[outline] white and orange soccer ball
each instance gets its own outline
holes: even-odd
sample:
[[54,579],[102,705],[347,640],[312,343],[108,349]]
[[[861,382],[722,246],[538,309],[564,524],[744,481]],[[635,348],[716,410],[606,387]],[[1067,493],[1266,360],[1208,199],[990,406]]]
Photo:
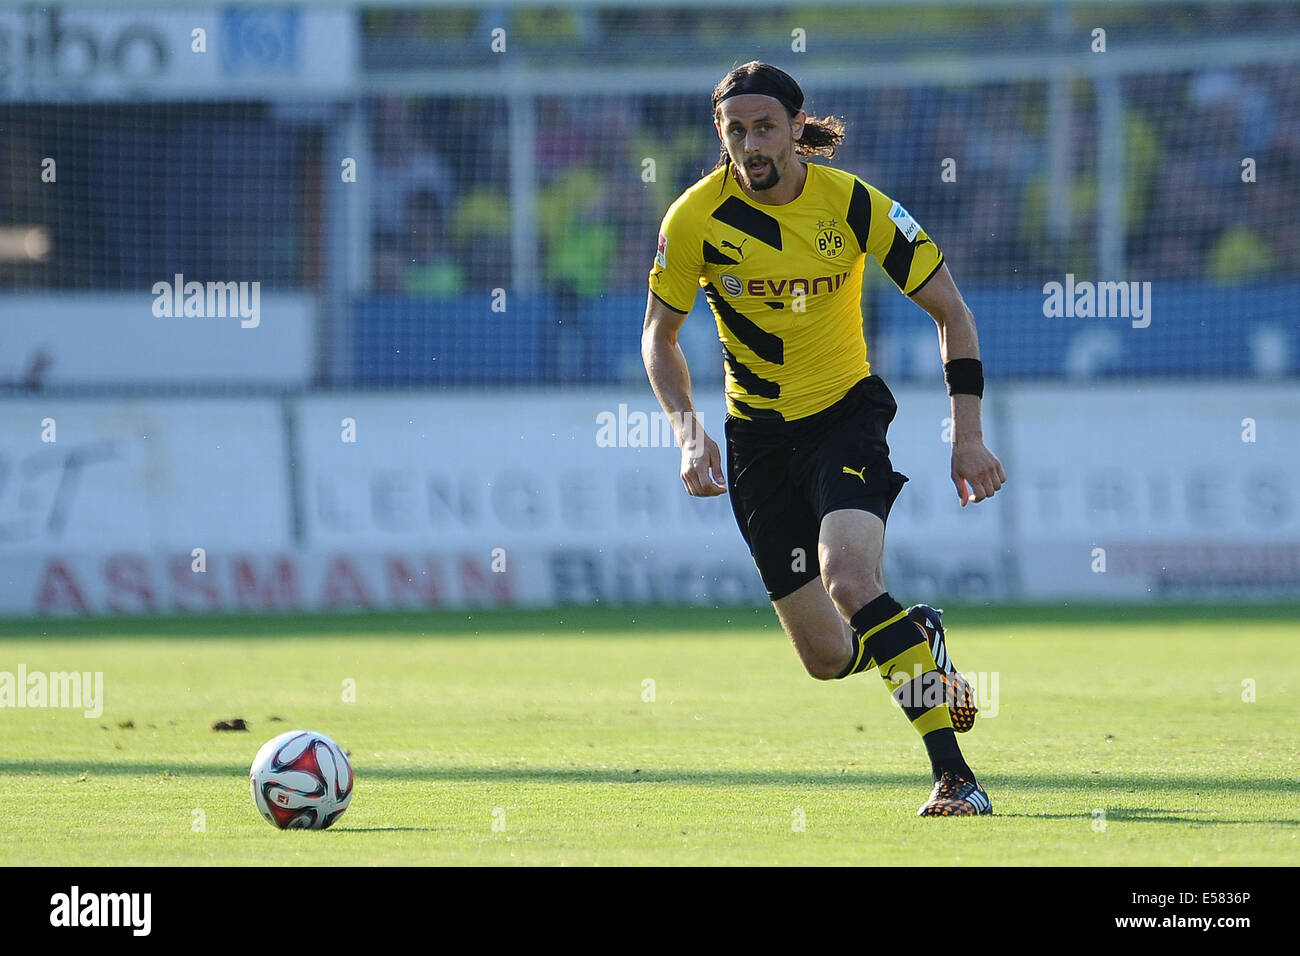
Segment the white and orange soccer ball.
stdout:
[[350,762],[340,747],[330,738],[314,731],[294,730],[277,736],[263,745],[255,757],[250,772],[251,793],[257,809],[271,823],[279,829],[325,829],[332,825],[346,810],[351,800],[354,780]]

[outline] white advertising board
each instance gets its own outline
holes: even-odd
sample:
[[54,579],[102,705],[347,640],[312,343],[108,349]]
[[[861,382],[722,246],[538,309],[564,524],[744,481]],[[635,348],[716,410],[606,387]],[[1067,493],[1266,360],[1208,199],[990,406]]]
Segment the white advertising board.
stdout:
[[0,554],[73,553],[139,549],[261,549],[286,546],[290,541],[289,479],[278,403],[264,400],[63,400],[31,398],[0,401]]
[[[697,499],[687,496],[678,477],[679,454],[649,388],[580,393],[465,396],[332,396],[307,399],[297,404],[305,539],[311,549],[462,548],[485,554],[498,546],[511,556],[529,555],[546,563],[540,575],[523,568],[523,581],[542,582],[540,593],[525,587],[521,599],[543,603],[724,603],[767,599],[725,497]],[[974,598],[1002,594],[1002,559],[991,539],[1000,527],[991,507],[961,509],[949,476],[949,450],[944,438],[948,399],[940,391],[896,394],[901,409],[890,434],[894,467],[911,477],[891,517],[886,569],[890,587]],[[711,436],[722,444],[722,397],[699,396],[696,402]],[[356,441],[346,441],[350,422]]]
[[273,88],[276,95],[349,93],[358,69],[357,13],[343,9],[316,10],[294,5],[263,7],[248,5],[186,9],[104,9],[111,6],[80,2],[0,10],[0,99],[85,100],[263,97]]
[[[258,295],[257,325],[236,315],[162,317],[154,314],[155,295],[143,289],[137,293],[41,293],[0,295],[0,381],[21,383],[33,378],[41,385],[194,384],[203,383],[299,386],[309,382],[313,365],[315,306],[310,296],[288,293]],[[173,275],[159,278],[174,285]]]
[[[0,402],[0,614],[79,615],[442,608],[501,606],[765,603],[762,587],[724,497],[703,500],[687,497],[678,478],[678,453],[647,389],[562,394],[335,394],[294,400],[295,494],[280,404],[256,400],[82,401],[23,398]],[[1300,493],[1289,479],[1300,462],[1300,399],[1287,388],[1128,387],[1109,388],[1025,387],[1007,391],[1004,430],[986,408],[985,440],[1006,465],[1010,482],[993,500],[961,509],[949,477],[948,400],[939,389],[896,389],[899,411],[890,432],[891,458],[910,479],[891,514],[886,549],[886,585],[904,603],[991,599],[1141,601],[1156,598],[1221,599],[1250,594],[1292,599],[1300,590]],[[721,400],[699,402],[709,433],[721,439]],[[196,573],[191,551],[205,548],[206,568]],[[48,421],[58,429],[56,442],[41,441]]]
[[[532,603],[746,600],[764,596],[725,499],[704,500],[687,497],[677,476],[679,456],[667,426],[637,429],[658,408],[648,390],[555,394],[328,396],[301,400],[297,417],[304,539],[308,548],[355,551],[450,547],[486,555],[499,547],[528,583],[520,599]],[[700,408],[707,427],[721,427],[721,401]],[[603,447],[597,417],[606,413],[615,419],[605,436],[615,447]],[[355,424],[355,441],[344,440],[348,423]]]
[[1017,466],[1008,498],[1016,526],[1011,541],[1018,560],[1025,598],[1126,599],[1157,597],[1203,599],[1240,595],[1294,596],[1300,589],[1300,487],[1295,480],[1300,461],[1300,392],[1283,386],[1219,385],[1141,387],[1131,384],[1107,387],[1020,387],[1010,397],[1010,444]]
[[[1000,492],[990,500],[962,506],[951,476],[951,402],[941,381],[932,387],[900,387],[892,389],[899,409],[888,435],[893,468],[909,477],[893,508],[887,525],[885,555],[885,583],[891,594],[905,604],[1006,598],[1008,555],[1002,544],[1003,510],[1008,504]],[[985,444],[1006,464],[996,420],[986,410],[982,425]]]

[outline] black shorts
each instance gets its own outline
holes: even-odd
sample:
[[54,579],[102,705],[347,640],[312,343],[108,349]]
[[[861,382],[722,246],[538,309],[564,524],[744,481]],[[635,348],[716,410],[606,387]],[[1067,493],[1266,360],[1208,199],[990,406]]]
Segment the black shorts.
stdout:
[[898,410],[891,392],[880,377],[871,375],[856,383],[842,399],[822,411],[794,421],[753,421],[726,416],[727,478],[733,511],[771,600],[776,601],[821,575],[817,550],[821,521],[827,513],[843,509],[865,510],[885,520],[907,477],[893,470],[885,433]]

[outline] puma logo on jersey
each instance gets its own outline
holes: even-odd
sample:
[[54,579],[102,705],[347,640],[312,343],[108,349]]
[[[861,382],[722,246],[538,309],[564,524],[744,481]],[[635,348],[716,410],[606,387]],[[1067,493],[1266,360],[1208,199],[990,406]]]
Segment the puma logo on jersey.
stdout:
[[866,485],[865,474],[866,466],[857,471],[852,469],[847,466],[843,466],[842,471],[847,474],[853,475],[860,478]]
[[720,244],[721,248],[730,248],[736,251],[742,260],[743,258],[743,245],[749,241],[748,237],[742,240],[739,246],[733,244],[726,240],[722,240]]

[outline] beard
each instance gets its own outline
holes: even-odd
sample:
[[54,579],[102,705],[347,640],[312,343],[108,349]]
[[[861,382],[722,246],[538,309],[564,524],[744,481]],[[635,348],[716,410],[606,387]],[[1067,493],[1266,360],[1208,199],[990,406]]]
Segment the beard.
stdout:
[[738,165],[746,185],[752,190],[761,191],[773,188],[780,180],[780,174],[774,162],[766,156],[759,156],[753,158],[766,162],[766,169],[758,177],[752,175],[747,165],[742,164]]

